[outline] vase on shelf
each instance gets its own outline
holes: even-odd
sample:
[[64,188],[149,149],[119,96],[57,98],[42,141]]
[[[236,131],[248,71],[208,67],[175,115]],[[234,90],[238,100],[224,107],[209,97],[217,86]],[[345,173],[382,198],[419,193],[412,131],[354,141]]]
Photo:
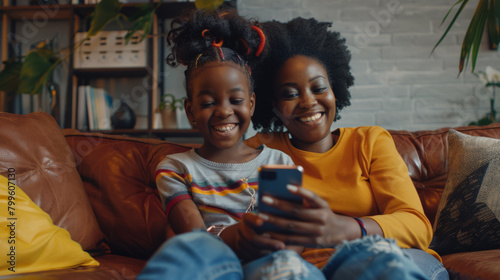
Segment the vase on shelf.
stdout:
[[161,110],[162,124],[164,129],[176,129],[177,127],[176,114],[176,110],[169,107],[165,108],[166,109]]
[[122,99],[121,101],[120,99],[120,106],[112,116],[111,120],[113,128],[116,129],[133,129],[135,125],[136,121],[135,113],[134,112],[132,108]]

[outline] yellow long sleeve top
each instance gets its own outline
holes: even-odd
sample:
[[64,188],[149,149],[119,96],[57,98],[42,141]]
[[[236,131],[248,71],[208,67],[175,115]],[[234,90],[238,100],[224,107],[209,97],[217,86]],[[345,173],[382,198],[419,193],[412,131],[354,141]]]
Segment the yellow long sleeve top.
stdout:
[[[441,261],[439,255],[428,247],[432,238],[432,226],[424,213],[422,205],[409,175],[407,167],[397,151],[391,136],[385,129],[375,126],[370,127],[340,128],[332,133],[339,133],[338,141],[329,151],[322,153],[316,153],[297,149],[291,144],[288,133],[280,133],[258,134],[245,142],[249,145],[255,147],[264,144],[272,148],[280,150],[288,154],[297,165],[301,165],[304,169],[303,186],[312,191],[328,202],[332,211],[354,217],[364,217],[373,219],[379,224],[383,231],[384,237],[395,239],[401,248],[417,248],[428,252]],[[305,250],[303,257],[314,264],[321,266],[325,263],[331,253],[327,253],[324,249]]]

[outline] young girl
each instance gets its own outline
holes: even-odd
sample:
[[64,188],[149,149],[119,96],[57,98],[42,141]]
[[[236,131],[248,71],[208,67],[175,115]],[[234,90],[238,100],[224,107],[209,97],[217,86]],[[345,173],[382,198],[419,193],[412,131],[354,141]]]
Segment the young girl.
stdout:
[[[220,249],[207,248],[214,240],[200,242],[197,246],[198,252],[202,251],[209,255],[221,251],[223,255],[238,256],[234,265],[238,274],[242,273],[241,265],[239,260],[250,261],[281,249],[285,249],[284,243],[256,233],[253,227],[262,224],[261,220],[254,215],[247,219],[247,223],[240,223],[244,214],[256,210],[258,166],[269,164],[293,165],[293,161],[285,154],[277,150],[270,149],[263,145],[255,149],[248,146],[243,142],[243,136],[250,124],[255,102],[250,71],[244,59],[250,55],[259,55],[265,43],[265,39],[259,29],[253,28],[243,19],[232,13],[226,13],[219,15],[198,11],[187,18],[180,18],[172,24],[178,26],[169,33],[169,39],[174,43],[172,59],[187,65],[186,76],[187,98],[184,105],[188,119],[200,132],[204,140],[201,147],[182,153],[170,155],[160,162],[157,168],[156,179],[159,192],[169,223],[176,234],[189,233],[180,237],[177,242],[184,242],[203,232],[201,239],[210,238],[209,233],[219,238],[226,244]],[[139,279],[156,278],[154,267],[165,264],[161,254],[149,262]],[[182,275],[188,279],[196,279],[187,276],[188,270],[195,274],[203,264],[196,262],[196,269],[183,269]],[[215,264],[207,264],[207,269],[224,269]],[[301,246],[287,246],[300,252]],[[181,249],[177,256],[187,251]],[[198,243],[189,241],[191,246]],[[176,251],[170,248],[169,253]],[[215,239],[216,244],[221,242]]]

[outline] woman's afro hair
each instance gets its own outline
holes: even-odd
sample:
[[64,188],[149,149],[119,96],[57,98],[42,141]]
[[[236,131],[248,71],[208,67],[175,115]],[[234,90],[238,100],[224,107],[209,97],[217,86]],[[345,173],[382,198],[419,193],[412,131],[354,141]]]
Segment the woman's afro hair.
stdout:
[[273,113],[274,94],[273,87],[275,78],[279,70],[289,58],[298,55],[304,55],[315,59],[324,65],[333,91],[336,99],[336,120],[340,119],[339,112],[346,106],[350,105],[350,95],[348,88],[353,85],[354,79],[350,71],[350,64],[351,55],[345,43],[345,39],[341,37],[340,33],[327,30],[332,24],[327,22],[319,22],[315,19],[296,18],[286,23],[274,21],[264,22],[260,24],[266,36],[266,47],[261,58],[252,60],[251,63],[254,81],[254,90],[256,94],[256,110],[252,119],[254,128],[259,131],[282,131],[284,127],[280,120]]

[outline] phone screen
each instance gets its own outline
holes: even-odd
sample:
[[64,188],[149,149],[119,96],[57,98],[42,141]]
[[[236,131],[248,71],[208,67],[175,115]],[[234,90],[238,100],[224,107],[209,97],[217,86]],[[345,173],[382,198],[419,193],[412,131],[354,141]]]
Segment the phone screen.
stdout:
[[[297,203],[302,203],[302,198],[289,192],[286,186],[290,184],[301,186],[302,184],[302,179],[303,169],[301,166],[281,165],[264,165],[259,168],[259,187],[258,192],[259,201],[258,206],[259,212],[272,214],[273,215],[285,217],[291,219],[295,218],[291,214],[287,213],[265,204],[261,200],[264,195],[268,195],[277,198]],[[265,231],[272,231],[281,232],[285,230],[272,225],[264,223],[262,227]]]

